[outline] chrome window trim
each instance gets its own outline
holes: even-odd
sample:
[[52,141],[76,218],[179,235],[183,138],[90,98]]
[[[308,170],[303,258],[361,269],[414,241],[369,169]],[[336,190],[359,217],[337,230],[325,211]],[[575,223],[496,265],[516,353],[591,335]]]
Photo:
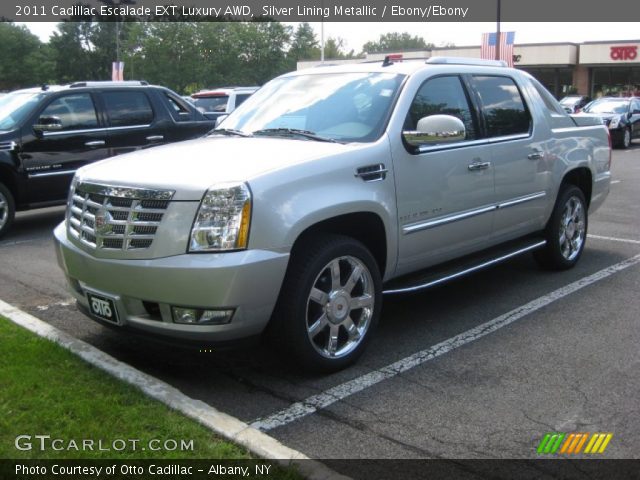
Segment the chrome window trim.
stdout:
[[137,188],[135,187],[117,186],[81,181],[77,184],[76,188],[88,193],[97,194],[112,197],[146,200],[171,200],[176,191],[173,190]]
[[44,137],[65,135],[66,134],[76,134],[97,132],[101,132],[118,131],[126,129],[140,129],[147,128],[151,127],[151,123],[147,125],[141,125],[123,126],[113,127],[99,128],[89,129],[71,130],[52,132],[43,132]]
[[449,143],[432,145],[426,145],[418,147],[418,152],[419,154],[458,148],[470,147],[471,146],[486,145],[489,143],[487,138],[483,139],[471,140],[460,141],[462,142]]
[[517,134],[494,137],[487,138],[490,144],[499,143],[503,142],[516,140],[527,139],[532,137],[532,131],[527,133]]
[[402,227],[402,231],[405,235],[455,222],[500,209],[506,208],[542,198],[546,196],[546,191],[541,191],[535,193],[520,197],[515,198],[502,202],[459,213],[454,214],[427,221],[406,225]]

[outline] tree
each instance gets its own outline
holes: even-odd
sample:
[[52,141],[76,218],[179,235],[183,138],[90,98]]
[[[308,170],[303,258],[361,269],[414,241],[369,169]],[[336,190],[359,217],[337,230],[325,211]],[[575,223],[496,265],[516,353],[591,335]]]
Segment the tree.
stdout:
[[299,24],[293,36],[289,53],[290,58],[295,62],[303,60],[311,60],[320,58],[320,54],[319,43],[312,28],[309,23],[305,22]]
[[392,32],[385,34],[381,34],[378,40],[366,42],[363,46],[363,52],[369,53],[414,50],[429,50],[433,48],[435,44],[428,43],[421,37],[417,36],[413,36],[406,32],[400,33]]
[[340,37],[330,37],[325,41],[324,51],[324,55],[325,59],[348,59],[357,58],[353,50],[347,53],[343,52],[345,40]]
[[48,83],[54,78],[53,67],[48,50],[48,46],[44,44],[24,26],[18,26],[10,22],[0,22],[0,69],[0,90],[13,90],[19,88],[38,85],[44,83]]

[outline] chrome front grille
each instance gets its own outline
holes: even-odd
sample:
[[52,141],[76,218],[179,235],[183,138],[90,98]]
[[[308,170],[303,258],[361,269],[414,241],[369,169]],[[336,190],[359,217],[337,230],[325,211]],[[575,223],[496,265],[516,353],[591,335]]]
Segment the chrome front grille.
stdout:
[[94,249],[115,250],[138,250],[150,248],[174,192],[167,190],[157,190],[109,186],[86,183],[80,183],[73,186],[67,216],[69,233],[84,244]]

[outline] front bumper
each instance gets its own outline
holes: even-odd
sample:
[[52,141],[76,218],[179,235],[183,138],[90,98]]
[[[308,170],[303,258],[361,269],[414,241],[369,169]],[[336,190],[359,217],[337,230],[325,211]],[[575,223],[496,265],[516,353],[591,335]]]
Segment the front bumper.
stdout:
[[[79,248],[67,238],[66,226],[63,221],[54,231],[57,259],[67,278],[70,292],[78,302],[81,310],[95,320],[101,320],[90,315],[87,292],[102,295],[114,300],[121,326],[168,339],[208,342],[231,342],[260,334],[266,326],[273,311],[286,270],[289,255],[265,250],[250,250],[217,254],[185,254],[163,258],[138,260],[98,259]],[[172,323],[171,306],[211,309],[235,309],[230,323],[222,325],[189,325]]]

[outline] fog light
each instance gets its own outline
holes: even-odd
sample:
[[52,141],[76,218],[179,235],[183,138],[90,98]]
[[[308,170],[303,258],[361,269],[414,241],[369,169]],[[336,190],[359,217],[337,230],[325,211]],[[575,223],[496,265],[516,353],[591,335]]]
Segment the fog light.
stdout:
[[174,323],[182,324],[205,325],[220,325],[230,323],[234,310],[209,310],[192,308],[172,307],[172,310]]

